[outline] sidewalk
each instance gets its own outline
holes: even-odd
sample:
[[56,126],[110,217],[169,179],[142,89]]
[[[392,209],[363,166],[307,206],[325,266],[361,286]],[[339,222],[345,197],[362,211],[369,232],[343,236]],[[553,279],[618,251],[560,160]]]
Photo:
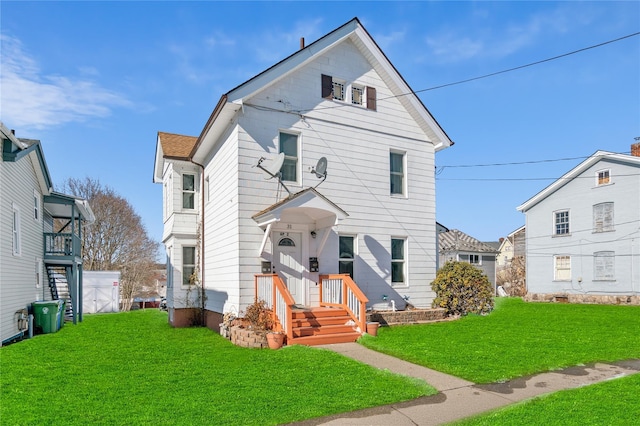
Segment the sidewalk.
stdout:
[[580,367],[574,367],[560,371],[544,373],[533,376],[516,379],[503,383],[476,385],[465,380],[410,363],[366,348],[356,343],[344,343],[331,345],[319,346],[381,369],[387,369],[395,373],[418,378],[424,380],[440,392],[436,395],[419,398],[409,401],[303,421],[295,425],[392,425],[396,426],[437,425],[457,420],[547,393],[588,385],[616,377],[638,373],[640,369],[640,360],[625,361],[614,364],[597,364]]

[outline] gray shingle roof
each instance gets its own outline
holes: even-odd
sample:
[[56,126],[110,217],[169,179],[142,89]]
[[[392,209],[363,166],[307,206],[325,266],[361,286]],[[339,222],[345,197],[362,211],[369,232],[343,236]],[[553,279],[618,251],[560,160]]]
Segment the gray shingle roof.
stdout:
[[468,252],[491,253],[497,253],[498,250],[458,230],[453,229],[439,234],[439,250],[442,252],[446,251],[449,252]]

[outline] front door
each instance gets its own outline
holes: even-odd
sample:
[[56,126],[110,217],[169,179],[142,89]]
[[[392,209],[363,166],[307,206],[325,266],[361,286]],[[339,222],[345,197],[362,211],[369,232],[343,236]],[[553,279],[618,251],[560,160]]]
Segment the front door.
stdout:
[[301,233],[291,232],[281,232],[277,231],[273,233],[272,240],[274,244],[274,266],[275,272],[282,278],[294,299],[297,304],[305,305],[306,300],[306,293],[304,287],[303,274],[301,238]]

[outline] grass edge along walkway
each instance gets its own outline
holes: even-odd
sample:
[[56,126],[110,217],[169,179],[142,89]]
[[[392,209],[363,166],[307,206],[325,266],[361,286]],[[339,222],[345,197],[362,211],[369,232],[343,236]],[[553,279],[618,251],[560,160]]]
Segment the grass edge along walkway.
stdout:
[[82,324],[64,326],[59,332],[41,336],[1,348],[0,415],[4,424],[145,424],[156,423],[211,424],[279,424],[411,399],[437,392],[425,382],[376,369],[331,352],[302,346],[294,346],[275,351],[239,348],[206,328],[174,329],[168,325],[166,313],[149,310],[116,314],[86,315]]

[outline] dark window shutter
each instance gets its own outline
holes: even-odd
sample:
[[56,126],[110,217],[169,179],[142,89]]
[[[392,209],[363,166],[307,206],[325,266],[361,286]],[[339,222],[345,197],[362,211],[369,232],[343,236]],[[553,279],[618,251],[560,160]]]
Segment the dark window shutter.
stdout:
[[324,75],[323,73],[321,82],[322,88],[322,98],[332,99],[332,89],[333,85],[332,82],[332,76]]
[[372,87],[367,87],[366,90],[367,103],[366,105],[367,109],[373,110],[377,110],[376,101],[376,89]]

